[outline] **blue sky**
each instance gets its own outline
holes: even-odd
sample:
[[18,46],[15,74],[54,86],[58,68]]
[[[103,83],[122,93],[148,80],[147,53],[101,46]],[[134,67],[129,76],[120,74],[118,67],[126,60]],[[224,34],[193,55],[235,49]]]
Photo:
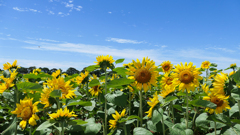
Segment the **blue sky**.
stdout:
[[151,59],[155,61],[156,65],[160,65],[164,61],[169,60],[174,64],[178,64],[181,62],[191,62],[199,68],[201,62],[207,60],[213,63],[217,63],[220,69],[229,67],[230,63],[236,63],[239,67],[240,63],[240,0],[223,1],[210,0],[201,0],[197,1],[189,0],[123,0],[40,0],[0,0],[0,66],[7,62],[12,63],[15,59],[18,60],[18,64],[24,67],[34,66],[38,67],[59,68],[65,70],[71,66],[81,71],[85,66],[95,65],[96,57],[100,55],[112,55],[114,59],[125,58],[125,63],[148,56]]

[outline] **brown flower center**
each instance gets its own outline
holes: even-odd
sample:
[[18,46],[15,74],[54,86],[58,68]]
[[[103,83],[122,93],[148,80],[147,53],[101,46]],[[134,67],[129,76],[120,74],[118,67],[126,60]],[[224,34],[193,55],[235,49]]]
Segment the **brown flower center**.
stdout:
[[167,78],[166,84],[169,85],[173,84],[172,83],[173,78],[172,80],[172,78]]
[[25,107],[21,112],[21,116],[23,120],[25,120],[30,119],[30,118],[32,115],[32,111],[30,107]]
[[144,68],[140,68],[142,69],[137,70],[134,76],[137,81],[141,83],[145,83],[149,82],[151,78],[151,74],[150,71]]
[[168,71],[170,68],[170,66],[168,65],[166,65],[163,67],[164,71]]
[[183,82],[183,83],[187,84],[193,81],[194,80],[194,76],[192,74],[189,70],[185,70],[180,73],[180,77],[179,77],[181,82]]
[[98,87],[98,85],[93,87],[94,91],[95,92],[99,91],[98,90],[99,85]]
[[222,106],[224,102],[223,101],[223,100],[218,99],[217,97],[215,100],[214,98],[212,102],[216,104],[217,106],[218,107]]

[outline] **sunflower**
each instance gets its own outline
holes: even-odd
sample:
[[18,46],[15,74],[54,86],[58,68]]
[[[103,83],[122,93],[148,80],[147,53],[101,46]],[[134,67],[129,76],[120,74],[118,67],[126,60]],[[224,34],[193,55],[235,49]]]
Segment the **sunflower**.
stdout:
[[127,78],[132,79],[136,80],[135,81],[135,83],[131,84],[137,88],[137,89],[141,90],[143,88],[145,92],[149,89],[151,89],[151,84],[155,86],[157,86],[156,81],[157,83],[156,79],[158,76],[158,72],[154,70],[157,69],[157,66],[155,66],[155,62],[154,61],[150,61],[150,59],[144,57],[141,64],[138,58],[136,63],[133,59],[133,66],[129,65],[128,72],[125,72],[130,76]]
[[230,68],[236,68],[236,63],[234,63],[230,65]]
[[60,69],[52,73],[52,76],[56,78],[60,75],[61,71]]
[[178,64],[173,71],[172,77],[174,78],[173,81],[173,85],[179,86],[179,90],[182,90],[184,92],[185,88],[188,92],[189,94],[190,90],[192,90],[196,89],[194,88],[199,86],[199,82],[198,79],[202,79],[202,77],[198,75],[202,73],[200,72],[198,67],[197,69],[195,65],[194,67],[192,62],[190,62],[188,66],[186,61],[184,66],[181,61],[181,65]]
[[44,86],[43,93],[42,91],[40,100],[42,104],[45,104],[44,108],[49,107],[50,105],[49,101],[50,93],[54,90],[61,90],[62,94],[62,98],[61,96],[60,99],[63,99],[76,97],[76,94],[73,92],[75,92],[74,87],[73,89],[71,84],[70,86],[71,81],[69,81],[65,82],[63,77],[58,77],[60,78],[56,78],[48,79],[46,83],[43,84],[47,86]]
[[12,65],[9,63],[8,62],[2,65],[4,66],[3,69],[6,70],[13,68],[17,68],[17,60],[15,60]]
[[106,56],[101,55],[101,56],[96,57],[97,61],[98,62],[93,62],[98,64],[95,65],[99,65],[101,69],[106,69],[104,68],[110,69],[108,68],[113,66],[113,61],[114,63],[113,57],[108,55]]
[[32,73],[36,75],[40,73],[41,71],[41,69],[37,69],[39,68],[35,69],[34,69]]
[[166,85],[164,89],[164,91],[163,89],[159,95],[163,97],[164,98],[171,93],[175,91],[175,87],[172,85],[167,85],[169,86]]
[[226,100],[230,97],[228,96],[227,96],[220,94],[211,93],[205,92],[209,95],[204,97],[203,96],[203,100],[211,101],[213,103],[217,105],[216,109],[208,108],[206,108],[206,111],[209,111],[210,115],[211,114],[215,112],[217,114],[219,114],[223,112],[224,109],[226,112],[226,109],[231,109],[229,105],[229,102]]
[[152,117],[152,113],[153,109],[159,102],[157,92],[155,92],[153,96],[153,98],[149,98],[150,100],[151,101],[146,103],[150,106],[151,106],[149,110],[146,112],[144,112],[148,114],[147,117],[150,118]]
[[95,86],[90,89],[89,88],[89,92],[93,95],[91,96],[98,96],[100,92],[101,94],[102,92],[100,86],[101,85],[96,85],[98,86]]
[[229,73],[229,76],[233,75],[235,72],[236,71],[233,71]]
[[224,91],[225,81],[228,79],[227,74],[226,74],[222,72],[220,73],[222,74],[217,74],[214,78],[214,82],[211,84],[213,84],[213,88],[210,89],[211,92],[220,94],[224,94]]
[[10,69],[10,74],[11,74],[9,78],[5,78],[4,76],[1,76],[1,78],[4,82],[5,83],[1,83],[0,88],[0,93],[2,93],[6,90],[14,86],[15,84],[13,82],[15,78],[18,73],[18,72],[15,71],[17,70],[11,71]]
[[166,87],[164,86],[168,86],[172,85],[173,77],[168,74],[170,73],[165,73],[163,77],[161,79],[160,83],[163,89]]
[[209,61],[204,61],[203,63],[202,61],[201,68],[204,69],[209,69],[209,68],[211,64]]
[[74,114],[76,113],[72,111],[70,113],[69,111],[66,106],[63,111],[61,107],[59,110],[58,108],[57,113],[48,114],[50,118],[50,119],[57,120],[68,119],[72,117],[76,117],[78,116]]
[[86,70],[84,74],[82,71],[79,77],[78,75],[75,79],[75,81],[79,86],[81,83],[84,84],[88,82],[88,78],[89,72],[87,71]]
[[10,113],[15,114],[18,116],[16,117],[21,117],[22,119],[22,120],[19,125],[22,129],[26,129],[25,128],[28,120],[28,123],[32,126],[33,126],[37,125],[36,120],[39,120],[39,118],[36,114],[36,112],[40,112],[39,111],[37,107],[38,102],[36,102],[33,104],[32,105],[33,98],[29,99],[30,98],[25,98],[22,100],[20,100],[20,105],[18,102],[17,104],[17,108],[13,111]]
[[168,73],[172,70],[173,64],[172,65],[170,61],[165,61],[161,63],[161,67],[162,67],[164,73]]
[[117,127],[118,121],[119,120],[127,115],[125,114],[126,110],[126,109],[125,109],[121,112],[121,116],[116,110],[114,115],[113,113],[112,116],[114,119],[115,120],[110,120],[109,119],[110,127],[109,129],[113,129]]

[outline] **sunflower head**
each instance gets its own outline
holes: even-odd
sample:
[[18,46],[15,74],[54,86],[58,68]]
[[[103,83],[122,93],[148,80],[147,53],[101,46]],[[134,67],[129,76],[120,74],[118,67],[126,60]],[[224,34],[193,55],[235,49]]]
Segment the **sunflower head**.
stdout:
[[36,103],[32,104],[33,97],[32,99],[26,98],[22,99],[24,100],[20,100],[20,104],[17,103],[17,108],[13,111],[10,113],[15,114],[18,116],[16,117],[21,117],[22,119],[22,121],[20,123],[20,127],[24,129],[26,126],[27,122],[27,120],[29,124],[33,126],[37,125],[36,120],[39,120],[39,118],[36,114],[36,112],[40,112],[39,111],[37,107],[38,102],[34,102]]
[[173,79],[172,75],[171,77],[169,73],[165,73],[161,79],[160,83],[163,89],[164,89],[166,85],[167,86],[174,85],[172,83]]
[[56,78],[61,74],[61,70],[60,69],[52,73],[52,76]]
[[150,86],[152,85],[157,86],[156,81],[156,80],[158,76],[158,72],[154,70],[158,67],[156,66],[154,61],[150,61],[150,59],[144,57],[141,64],[138,58],[136,63],[133,59],[133,66],[129,65],[128,72],[125,72],[130,76],[127,78],[132,79],[136,80],[135,81],[132,85],[137,87],[137,89],[142,90],[142,88],[143,88],[145,92],[152,87]]
[[116,110],[114,115],[113,113],[112,116],[114,119],[115,120],[109,120],[110,126],[109,130],[110,129],[115,129],[116,128],[118,124],[118,120],[119,120],[127,115],[124,113],[126,113],[126,109],[122,110],[121,114],[119,114]]
[[103,68],[103,70],[111,68],[112,69],[114,65],[113,64],[114,61],[112,56],[106,55],[108,56],[104,56],[103,55],[96,57],[97,61],[98,62],[94,62],[94,63],[98,63],[96,64],[99,65],[102,70]]
[[72,111],[70,113],[69,111],[66,106],[63,111],[61,107],[59,110],[58,108],[57,113],[48,114],[50,118],[51,119],[55,119],[53,120],[60,121],[65,119],[69,120],[68,119],[72,117],[76,117],[78,116],[74,114],[76,113]]
[[236,64],[237,63],[234,63],[230,65],[230,68],[234,68],[233,69],[237,67]]
[[154,108],[159,102],[157,92],[155,92],[153,96],[153,98],[148,98],[151,100],[148,102],[147,103],[150,107],[149,111],[145,112],[145,113],[149,114],[147,115],[149,119],[150,118],[152,117],[152,112]]
[[213,84],[213,88],[210,89],[211,92],[217,94],[225,94],[224,90],[225,84],[225,83],[228,79],[227,74],[226,74],[222,72],[221,73],[216,75],[214,78],[214,82],[211,84]]
[[3,69],[6,70],[13,68],[18,68],[20,66],[17,66],[17,60],[15,60],[12,65],[9,63],[8,62],[2,65],[4,66]]
[[166,85],[159,95],[163,97],[164,98],[170,94],[171,93],[175,91],[175,87],[172,85]]
[[165,61],[161,63],[161,66],[164,73],[168,73],[172,70],[173,64],[172,65],[170,61]]
[[209,68],[211,64],[209,61],[204,61],[203,63],[202,61],[201,68],[204,69],[209,69]]
[[93,95],[91,96],[98,96],[101,92],[102,94],[102,91],[100,85],[97,85],[95,86],[90,89],[89,88],[89,92]]
[[200,72],[198,67],[197,69],[195,65],[194,67],[192,62],[190,62],[188,66],[187,61],[184,66],[181,62],[181,65],[178,64],[173,71],[172,77],[174,78],[173,80],[173,84],[177,86],[179,86],[179,90],[182,90],[184,92],[185,88],[189,93],[190,91],[191,90],[195,90],[196,87],[198,87],[199,83],[198,79],[202,79],[201,75],[200,77],[201,72]]
[[231,71],[229,74],[229,76],[233,75],[235,72],[236,71]]
[[37,69],[39,68],[35,69],[34,69],[32,73],[36,75],[40,73],[41,71],[41,69]]
[[210,115],[211,114],[215,112],[217,114],[219,114],[223,112],[224,109],[226,112],[226,109],[231,109],[229,105],[229,102],[227,101],[229,97],[230,96],[221,95],[223,94],[208,93],[208,96],[203,97],[203,100],[207,100],[212,102],[212,103],[216,104],[217,108],[216,106],[216,109],[206,108],[206,111],[209,111]]

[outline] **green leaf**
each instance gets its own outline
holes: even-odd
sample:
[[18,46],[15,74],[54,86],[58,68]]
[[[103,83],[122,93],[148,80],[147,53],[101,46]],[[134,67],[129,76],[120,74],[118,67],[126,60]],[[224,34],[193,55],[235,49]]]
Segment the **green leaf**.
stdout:
[[215,63],[211,63],[211,65],[209,66],[216,67],[217,67],[217,64]]
[[161,67],[159,68],[158,68],[154,71],[163,72],[163,69]]
[[174,125],[171,130],[171,135],[186,135],[185,129],[184,129],[180,123],[178,123]]
[[208,116],[207,113],[201,113],[196,119],[195,123],[197,127],[205,129],[205,130],[209,128],[209,126],[208,126],[209,124],[209,120],[207,120]]
[[101,129],[101,124],[99,123],[95,123],[95,119],[94,118],[90,118],[85,121],[88,122],[85,126],[86,126],[86,129],[84,133],[87,135],[94,135],[98,133]]
[[160,121],[162,120],[163,110],[161,108],[157,109],[159,108],[154,108],[152,114],[152,118],[151,119],[154,125]]
[[133,135],[153,135],[150,131],[146,129],[141,127],[136,127],[138,128],[134,128],[133,133]]
[[[85,109],[89,111],[92,111],[96,105],[96,102],[95,101],[91,101],[91,104],[93,105],[89,106],[84,106],[84,110]],[[88,101],[87,100],[87,102],[88,102]]]
[[115,61],[116,64],[121,63],[125,60],[124,57],[123,59],[119,59]]
[[22,83],[18,83],[17,86],[19,90],[24,92],[33,91],[38,91],[42,92],[42,86],[36,83],[26,82],[20,82]]
[[68,101],[67,107],[68,106],[74,106],[78,105],[85,106],[92,106],[92,102],[88,101],[78,101],[71,99],[73,100]]
[[187,135],[194,135],[193,131],[191,129],[187,129],[185,130],[186,134]]
[[53,90],[50,94],[51,97],[55,98],[59,97],[58,98],[62,96],[62,94],[61,90]]
[[182,106],[180,105],[173,105],[174,108],[182,112],[183,110]]
[[222,129],[221,132],[222,135],[240,135],[240,124],[237,124],[233,127],[227,127],[227,126]]
[[44,122],[40,125],[38,127],[36,130],[38,131],[43,130],[55,124],[56,123],[53,123],[48,120]]
[[77,120],[73,120],[68,123],[68,124],[73,125],[82,125],[88,123],[88,122],[78,119]]
[[239,112],[239,108],[237,102],[234,106],[233,105],[229,111],[229,117],[230,117],[234,114],[238,112]]
[[177,97],[173,96],[169,96],[164,99],[165,103],[167,103],[172,101],[178,99]]
[[208,107],[214,109],[216,109],[217,105],[209,101],[205,100],[194,100],[189,103],[193,105],[193,106],[202,107]]
[[90,87],[94,87],[95,86],[100,85],[100,83],[98,79],[93,79],[89,84]]
[[117,72],[118,75],[124,76],[128,75],[125,73],[129,71],[123,67],[118,67],[112,70],[116,72]]
[[206,119],[211,120],[213,121],[222,123],[230,126],[231,125],[231,121],[229,117],[223,114],[213,114]]
[[90,72],[94,71],[96,69],[101,67],[98,65],[92,65],[88,66],[85,70],[86,70]]
[[137,120],[141,121],[141,118],[140,117],[135,115],[130,115],[132,116],[127,117],[127,120],[135,119],[139,119]]
[[213,71],[217,70],[217,68],[214,68],[212,67],[208,70]]
[[3,92],[2,94],[4,98],[8,99],[12,101],[14,101],[14,96],[9,92]]
[[240,83],[240,70],[238,70],[234,75],[233,73],[232,77],[236,83]]
[[117,78],[113,80],[108,83],[107,82],[107,87],[109,88],[113,87],[112,88],[119,86],[130,84],[134,82],[134,80],[125,78]]
[[106,99],[110,102],[116,105],[120,106],[125,107],[125,106],[127,102],[127,96],[121,91],[116,91],[112,94],[109,93],[105,95]]
[[2,135],[13,135],[15,133],[16,129],[17,128],[15,128],[17,123],[17,119],[18,118],[14,117],[9,127],[2,132]]
[[178,91],[177,96],[186,96],[186,93],[184,92],[179,92]]

